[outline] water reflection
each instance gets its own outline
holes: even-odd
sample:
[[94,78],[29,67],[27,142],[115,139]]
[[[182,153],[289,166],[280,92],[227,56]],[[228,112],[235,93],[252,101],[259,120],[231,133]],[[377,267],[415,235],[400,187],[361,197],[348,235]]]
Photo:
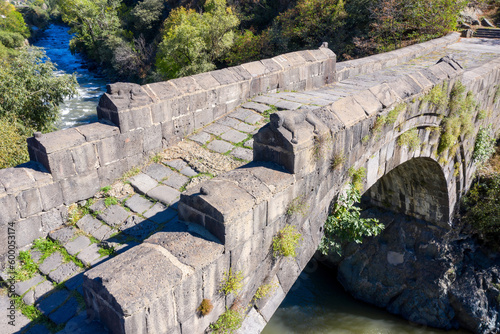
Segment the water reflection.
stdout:
[[61,112],[61,118],[56,126],[61,129],[97,121],[96,108],[97,104],[100,97],[105,91],[106,80],[92,72],[89,72],[86,67],[86,63],[80,55],[71,53],[69,49],[69,42],[72,37],[68,32],[70,27],[52,24],[41,34],[39,39],[33,45],[44,48],[47,55],[57,66],[59,74],[67,73],[76,75],[79,86],[78,90],[79,95],[66,101],[60,106]]
[[405,320],[373,306],[356,300],[346,293],[335,278],[335,273],[322,266],[318,266],[312,259],[262,333],[267,334],[381,334],[455,334],[470,333],[466,331],[445,331],[433,329],[420,325],[412,324]]

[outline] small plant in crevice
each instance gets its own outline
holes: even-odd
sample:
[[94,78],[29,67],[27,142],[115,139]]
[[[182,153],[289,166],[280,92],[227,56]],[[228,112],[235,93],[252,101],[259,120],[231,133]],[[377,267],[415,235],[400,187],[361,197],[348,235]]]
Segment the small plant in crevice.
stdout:
[[12,273],[15,281],[24,281],[30,279],[35,276],[38,272],[38,264],[34,262],[29,251],[20,251],[19,253],[18,260],[19,262],[15,269]]
[[273,238],[272,242],[273,254],[275,258],[280,256],[287,257],[293,257],[293,258],[297,256],[296,250],[299,244],[302,239],[302,235],[297,231],[295,227],[291,225],[287,225]]
[[486,110],[482,109],[478,112],[477,117],[477,121],[483,120],[487,118],[488,116],[488,112]]
[[346,160],[346,156],[345,156],[343,151],[341,151],[333,156],[330,162],[330,170],[333,171],[335,170],[344,164]]
[[[434,86],[426,95],[421,98],[421,102],[426,102],[432,106],[436,108],[436,113],[442,112],[446,108],[448,101],[448,83],[443,81],[443,84]],[[423,107],[424,103],[421,103],[419,107],[420,111]]]
[[273,105],[270,105],[268,109],[263,112],[262,115],[263,116],[266,123],[268,123],[270,120],[270,115],[278,111],[277,107]]
[[291,203],[289,204],[287,208],[286,215],[290,217],[297,214],[302,216],[303,217],[307,214],[309,207],[309,206],[306,202],[305,197],[304,195],[300,195],[293,199]]
[[318,136],[314,136],[313,143],[313,145],[311,149],[312,156],[314,161],[318,161],[321,159],[323,151],[324,146],[326,142],[326,140],[324,136],[316,135]]
[[472,158],[475,163],[481,165],[485,163],[495,152],[495,148],[496,140],[493,134],[493,130],[491,124],[486,127],[480,127],[476,139]]
[[106,207],[113,206],[111,205],[116,205],[118,204],[118,200],[117,198],[113,196],[108,196],[110,197],[106,197],[104,201]]
[[161,162],[163,158],[161,154],[157,154],[155,155],[150,157],[150,161],[153,163],[159,163]]
[[201,316],[205,316],[209,314],[213,309],[213,305],[210,299],[203,299],[198,308],[197,307],[197,311]]
[[240,328],[243,322],[244,318],[242,311],[236,307],[232,307],[230,308],[226,308],[226,311],[220,315],[216,322],[210,325],[210,329],[215,333],[220,334],[224,334],[233,333]]
[[228,295],[230,294],[237,295],[239,291],[243,288],[243,275],[242,271],[233,272],[232,268],[230,268],[229,271],[223,273],[223,277],[221,285],[220,292],[224,293],[224,295]]
[[460,162],[457,161],[454,165],[454,171],[453,176],[456,177],[460,174]]
[[342,254],[342,242],[351,242],[362,243],[364,236],[376,236],[386,227],[376,219],[370,218],[361,218],[360,214],[361,210],[356,204],[360,202],[361,196],[360,191],[351,183],[347,189],[345,194],[340,194],[332,212],[328,217],[324,227],[324,235],[320,243],[318,250],[325,255],[333,251],[340,255]]
[[270,295],[270,294],[274,292],[274,290],[278,287],[278,283],[271,283],[267,284],[263,284],[257,289],[253,298],[252,301],[255,302]]
[[418,129],[414,128],[408,131],[407,131],[400,135],[397,141],[398,145],[402,147],[405,146],[409,148],[409,150],[414,150],[420,147],[421,143],[419,136]]
[[379,134],[379,133],[385,125],[393,125],[397,120],[399,116],[402,111],[406,110],[407,106],[405,103],[400,103],[385,115],[381,116],[378,116],[372,128],[372,132],[375,134]]
[[356,188],[360,193],[363,188],[363,181],[366,176],[366,168],[363,167],[356,169],[352,167],[348,169],[348,174],[354,187]]

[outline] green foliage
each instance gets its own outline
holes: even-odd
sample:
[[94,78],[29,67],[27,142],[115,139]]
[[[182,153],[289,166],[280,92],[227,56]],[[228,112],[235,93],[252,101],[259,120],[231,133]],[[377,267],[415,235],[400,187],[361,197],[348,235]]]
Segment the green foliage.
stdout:
[[14,295],[12,297],[15,303],[16,309],[20,310],[22,314],[26,316],[28,319],[32,321],[41,319],[43,316],[40,310],[39,310],[33,305],[28,305],[23,302],[22,297]]
[[118,203],[118,199],[116,197],[110,196],[105,198],[105,206],[108,207],[113,205],[117,205]]
[[340,28],[344,25],[347,14],[344,8],[344,0],[298,0],[296,5],[280,15],[277,19],[277,24],[280,28],[281,43],[291,49],[316,48],[323,42],[329,42],[333,44],[334,39],[339,39],[343,37],[339,34]]
[[243,320],[243,314],[239,310],[226,308],[226,311],[220,316],[216,322],[210,325],[210,329],[215,333],[220,334],[224,334],[233,333],[241,327]]
[[487,118],[488,114],[489,113],[485,110],[481,109],[478,113],[477,118],[477,120],[483,120]]
[[17,11],[13,5],[4,1],[0,1],[0,30],[14,33],[18,33],[25,38],[31,37],[30,36],[29,30],[24,21],[22,14]]
[[319,251],[325,255],[333,251],[340,255],[342,252],[342,242],[351,242],[362,243],[364,236],[376,236],[384,229],[384,225],[380,223],[377,219],[366,219],[360,217],[361,209],[355,205],[360,202],[361,196],[359,190],[352,184],[348,188],[345,195],[341,193],[332,213],[327,219],[324,226],[324,235],[319,246]]
[[205,316],[209,314],[213,309],[213,305],[211,301],[208,299],[203,299],[201,303],[197,309],[197,312],[203,316]]
[[132,15],[134,19],[134,23],[136,30],[140,31],[149,30],[151,29],[160,21],[164,7],[163,0],[145,0],[138,2],[136,6],[132,9]]
[[[442,112],[446,108],[448,101],[448,83],[443,81],[443,84],[434,86],[422,99],[422,102],[426,102],[436,108],[436,113]],[[422,109],[424,104],[420,104],[419,108]]]
[[298,233],[295,227],[291,225],[287,225],[280,231],[278,233],[273,239],[272,246],[273,244],[273,255],[276,257],[282,256],[287,257],[296,257],[296,249],[302,239],[302,234]]
[[303,195],[300,195],[293,199],[291,203],[288,206],[286,213],[287,216],[292,216],[298,214],[302,216],[303,217],[307,214],[309,207],[307,204]]
[[138,167],[134,167],[123,174],[121,180],[124,181],[125,181],[130,178],[137,175],[141,172],[141,169]]
[[67,251],[59,242],[51,240],[47,238],[38,238],[33,243],[32,249],[40,251],[42,255],[40,259],[40,263],[54,253],[57,252],[61,253],[64,263],[72,261],[79,267],[84,268],[83,263],[74,256],[70,255]]
[[406,110],[407,106],[405,103],[400,103],[394,108],[385,115],[379,116],[377,118],[372,128],[372,132],[375,133],[379,133],[385,125],[393,125],[397,120],[399,116],[402,111]]
[[473,186],[464,200],[465,207],[466,211],[465,216],[465,220],[472,226],[478,237],[494,250],[500,251],[500,173],[495,173],[491,175],[483,177]]
[[32,133],[29,128],[23,126],[14,118],[10,119],[6,117],[0,117],[0,169],[15,166],[23,163],[29,161],[29,155],[27,149],[26,140]]
[[113,246],[108,248],[100,248],[99,247],[98,252],[101,256],[101,257],[108,256],[114,256],[116,252]]
[[234,42],[234,35],[233,30],[239,23],[238,18],[226,4],[226,0],[209,0],[204,4],[205,12],[200,14],[192,10],[187,10],[183,7],[175,9],[171,12],[164,25],[163,39],[158,48],[156,63],[158,72],[166,78],[174,78],[204,72],[215,69],[215,61],[222,59]]
[[223,275],[223,279],[221,285],[220,292],[224,293],[224,295],[233,294],[237,295],[236,294],[242,289],[243,285],[242,280],[243,282],[243,274],[240,270],[235,273],[234,274],[231,267],[228,272],[224,272]]
[[262,50],[265,46],[264,44],[266,41],[266,34],[256,35],[250,30],[245,30],[245,31],[235,36],[234,44],[232,46],[225,59],[228,66],[233,66],[252,61],[260,59]]
[[346,157],[343,151],[339,152],[340,153],[335,154],[331,160],[330,166],[330,170],[332,171],[338,168],[345,163],[346,159]]
[[30,127],[40,131],[52,130],[54,122],[58,119],[59,111],[58,105],[67,97],[76,94],[77,83],[74,76],[65,75],[55,76],[55,65],[47,60],[43,62],[44,52],[36,48],[26,48],[21,50],[18,56],[8,62],[0,60],[0,117],[7,117],[15,119],[26,127]]
[[269,283],[271,284],[262,284],[257,290],[252,300],[255,302],[256,301],[266,297],[273,293],[274,291],[278,286],[278,284],[273,284]]
[[366,176],[366,168],[362,167],[358,169],[353,168],[355,167],[350,167],[348,171],[349,176],[354,187],[354,188],[360,192],[363,188],[363,180]]
[[156,163],[160,163],[163,159],[162,155],[161,154],[157,154],[153,156],[150,159],[150,161]]
[[267,123],[268,122],[270,121],[270,115],[278,111],[277,107],[273,105],[268,106],[270,107],[269,109],[265,110],[262,114],[262,115]]
[[409,150],[414,150],[420,147],[421,143],[418,132],[418,128],[414,128],[401,134],[397,141],[398,145],[402,147],[405,146],[409,148]]
[[373,20],[371,33],[374,38],[379,44],[379,51],[388,51],[405,45],[405,41],[417,39],[419,41],[427,40],[448,33],[456,28],[460,11],[466,6],[467,1],[461,0],[381,0],[373,3],[370,7],[370,13]]
[[449,111],[449,115],[443,119],[442,126],[442,131],[438,148],[438,154],[442,153],[459,142],[460,137],[466,137],[472,134],[473,130],[473,117],[478,109],[478,104],[474,99],[471,92],[465,94],[465,86],[459,81],[457,81],[452,88],[448,104]]
[[24,281],[30,279],[35,276],[38,272],[38,264],[34,262],[29,251],[20,251],[18,258],[18,265],[13,273],[14,279],[17,281]]
[[480,166],[484,164],[495,152],[495,148],[496,140],[493,134],[492,124],[485,128],[480,126],[476,139],[472,158],[474,162]]
[[25,38],[20,33],[14,32],[4,31],[0,30],[0,43],[2,43],[5,47],[10,48],[15,48],[22,47],[24,44]]
[[91,213],[90,212],[89,205],[81,206],[77,204],[73,204],[69,206],[68,211],[68,220],[70,224],[70,225],[74,225],[82,218],[86,215]]

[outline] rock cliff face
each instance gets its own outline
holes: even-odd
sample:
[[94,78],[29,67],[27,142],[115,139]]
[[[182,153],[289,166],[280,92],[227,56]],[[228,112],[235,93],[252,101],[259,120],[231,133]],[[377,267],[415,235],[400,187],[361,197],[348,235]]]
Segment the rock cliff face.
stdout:
[[387,309],[391,313],[399,314],[410,321],[428,326],[448,329],[462,327],[477,333],[500,333],[500,255],[489,253],[475,242],[470,236],[457,232],[447,232],[426,222],[402,215],[370,209],[366,215],[379,217],[387,227],[382,234],[377,237],[368,239],[361,245],[350,244],[345,249],[343,258],[335,260],[338,265],[338,278],[344,288],[356,298]]

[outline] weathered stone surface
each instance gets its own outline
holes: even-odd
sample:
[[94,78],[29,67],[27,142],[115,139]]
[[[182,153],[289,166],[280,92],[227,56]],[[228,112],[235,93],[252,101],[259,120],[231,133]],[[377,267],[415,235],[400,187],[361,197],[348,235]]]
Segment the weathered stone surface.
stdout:
[[99,250],[99,246],[95,243],[80,251],[77,257],[80,261],[86,265],[89,265],[95,260],[101,256],[98,251]]
[[79,236],[74,240],[69,242],[65,245],[65,249],[67,250],[70,255],[75,255],[83,249],[91,244],[91,241],[85,236]]
[[176,160],[171,160],[166,162],[167,165],[173,168],[178,170],[179,171],[187,167],[188,165],[184,160],[178,159],[174,159]]
[[21,217],[28,217],[32,215],[36,214],[42,211],[42,203],[39,190],[35,188],[36,189],[32,189],[26,190],[17,195],[16,198],[18,205],[19,210]]
[[61,207],[45,212],[40,215],[42,231],[44,236],[51,231],[56,229],[63,225],[66,220],[65,213],[64,213],[67,209],[64,207]]
[[154,222],[158,224],[162,224],[171,220],[177,215],[176,211],[175,211],[170,208],[168,208],[159,203],[156,203],[152,208],[144,213],[144,217],[145,217]]
[[60,229],[53,231],[48,234],[51,239],[59,241],[62,245],[66,244],[70,239],[72,239],[75,233],[75,229],[73,227],[69,226],[68,227],[64,227]]
[[55,324],[59,325],[65,323],[73,317],[77,312],[80,307],[78,301],[73,297],[71,297],[61,306],[54,312],[48,315],[49,319],[53,321]]
[[39,188],[43,209],[44,211],[48,211],[53,208],[54,208],[63,204],[63,196],[62,191],[58,183],[51,183],[47,185]]
[[201,145],[203,145],[207,143],[211,138],[210,134],[209,134],[206,132],[201,132],[190,136],[189,139],[190,139]]
[[69,296],[69,292],[65,289],[61,289],[56,291],[45,298],[36,305],[39,310],[45,315],[49,315],[51,313],[61,305],[67,300]]
[[270,109],[270,107],[264,104],[257,103],[253,102],[248,102],[244,104],[243,103],[242,107],[248,109],[256,111],[260,113],[264,113],[266,111]]
[[15,288],[15,293],[19,296],[21,296],[29,290],[33,288],[37,285],[45,280],[41,275],[36,275],[36,276],[26,281],[16,283],[14,286]]
[[98,214],[98,218],[102,220],[109,225],[115,227],[121,225],[126,219],[129,215],[129,214],[122,206],[118,205],[111,205],[101,213]]
[[114,232],[115,231],[108,226],[104,224],[101,225],[101,226],[92,233],[92,236],[101,241],[106,239],[110,237]]
[[132,210],[137,213],[142,214],[147,210],[154,204],[145,198],[137,194],[135,194],[125,202],[125,205]]
[[230,154],[239,159],[240,159],[248,161],[252,161],[253,159],[253,151],[249,149],[238,147],[236,147]]
[[86,215],[80,219],[77,223],[78,228],[79,228],[84,231],[84,232],[92,235],[98,228],[102,226],[102,223],[98,220],[94,218],[90,215]]
[[56,283],[60,283],[72,277],[82,270],[81,269],[81,268],[77,266],[74,262],[70,261],[71,262],[64,263],[49,273],[49,278],[56,282]]
[[34,298],[35,302],[37,302],[46,297],[48,293],[49,292],[53,290],[54,288],[53,284],[49,281],[47,280],[36,286],[34,293]]
[[160,185],[160,186],[154,188],[147,193],[148,196],[161,202],[167,205],[171,205],[175,202],[177,202],[180,196],[180,192],[172,187]]
[[164,184],[178,190],[184,186],[189,180],[189,178],[183,175],[177,174],[173,174],[175,175],[170,176],[167,180],[162,182]]
[[52,271],[62,264],[63,257],[62,257],[61,253],[57,252],[55,252],[50,256],[44,260],[44,261],[39,267],[40,272],[41,272],[45,275],[47,275]]
[[234,143],[238,143],[246,139],[247,139],[248,135],[236,130],[231,130],[221,135],[221,138],[227,141]]
[[207,145],[207,148],[214,151],[218,153],[225,153],[229,151],[235,147],[231,144],[227,142],[219,140],[214,140]]
[[145,170],[145,174],[149,176],[159,182],[175,173],[171,169],[167,167],[162,164],[155,163],[148,166]]
[[17,222],[15,231],[16,235],[16,243],[18,247],[23,247],[31,243],[36,239],[44,236],[41,223],[41,216],[33,216],[26,219]]
[[157,186],[158,182],[146,174],[141,173],[131,178],[130,179],[131,184],[139,193],[144,194],[145,194],[150,190]]

